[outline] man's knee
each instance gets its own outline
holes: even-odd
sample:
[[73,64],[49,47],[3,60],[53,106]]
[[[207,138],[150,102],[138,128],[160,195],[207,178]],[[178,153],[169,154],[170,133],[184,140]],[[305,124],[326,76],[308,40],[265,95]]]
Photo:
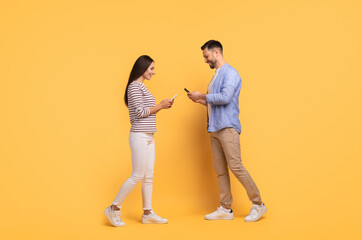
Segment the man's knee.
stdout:
[[228,176],[229,174],[227,166],[226,168],[220,167],[219,167],[215,166],[215,171],[217,175],[217,177],[224,176]]
[[234,159],[230,159],[228,162],[229,167],[232,172],[239,172],[244,170],[244,167],[242,163],[240,158],[232,158]]

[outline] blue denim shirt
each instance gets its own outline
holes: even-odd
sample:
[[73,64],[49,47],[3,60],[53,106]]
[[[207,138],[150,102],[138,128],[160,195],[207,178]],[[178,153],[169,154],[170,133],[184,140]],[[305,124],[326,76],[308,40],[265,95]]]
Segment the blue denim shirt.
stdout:
[[214,132],[227,127],[231,127],[235,129],[240,135],[241,127],[239,117],[239,97],[241,86],[241,79],[236,69],[235,69],[226,63],[219,69],[215,80],[214,81],[211,94],[207,94],[206,99],[207,103],[211,104],[211,109],[210,118],[208,124],[208,132]]

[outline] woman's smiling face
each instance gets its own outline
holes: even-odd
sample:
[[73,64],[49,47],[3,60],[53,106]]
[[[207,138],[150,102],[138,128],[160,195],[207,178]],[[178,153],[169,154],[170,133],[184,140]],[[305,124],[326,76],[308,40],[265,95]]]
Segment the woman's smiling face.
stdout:
[[148,69],[147,69],[143,75],[144,78],[148,80],[152,79],[151,78],[155,73],[155,69],[154,62],[152,62]]

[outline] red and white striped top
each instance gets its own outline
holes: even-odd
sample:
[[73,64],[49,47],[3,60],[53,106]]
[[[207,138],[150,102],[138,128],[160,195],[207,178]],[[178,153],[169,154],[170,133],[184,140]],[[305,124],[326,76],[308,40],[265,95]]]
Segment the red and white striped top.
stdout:
[[143,132],[150,133],[157,132],[156,127],[156,113],[150,115],[150,108],[155,106],[155,99],[153,95],[149,91],[144,84],[139,82],[133,81],[128,87],[127,93],[128,95],[128,106],[131,125],[131,132]]

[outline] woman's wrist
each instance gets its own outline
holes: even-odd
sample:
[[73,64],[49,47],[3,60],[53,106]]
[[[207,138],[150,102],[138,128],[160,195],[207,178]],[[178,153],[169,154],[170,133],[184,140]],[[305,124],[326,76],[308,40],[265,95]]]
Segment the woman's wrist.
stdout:
[[162,105],[161,104],[157,104],[156,106],[150,108],[150,115],[154,114],[155,113],[156,113],[162,109]]

